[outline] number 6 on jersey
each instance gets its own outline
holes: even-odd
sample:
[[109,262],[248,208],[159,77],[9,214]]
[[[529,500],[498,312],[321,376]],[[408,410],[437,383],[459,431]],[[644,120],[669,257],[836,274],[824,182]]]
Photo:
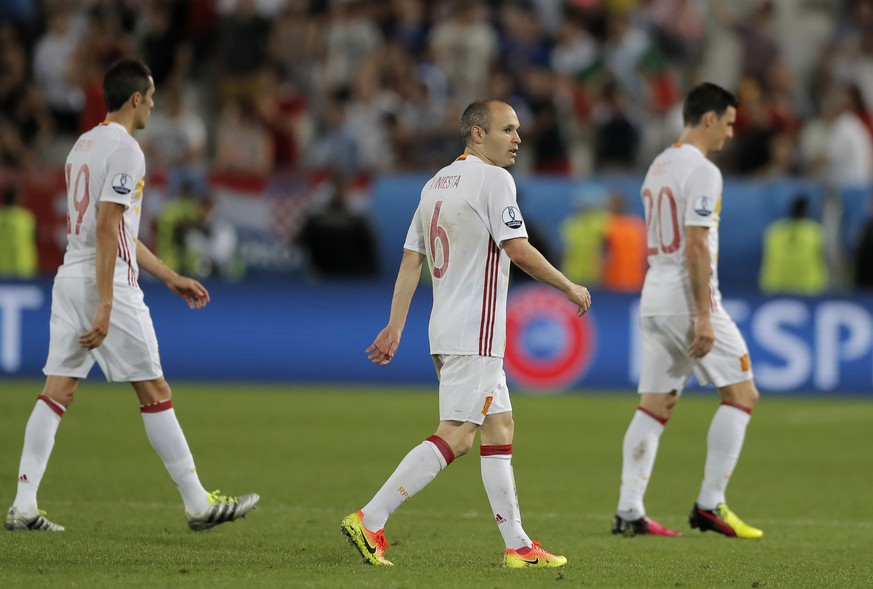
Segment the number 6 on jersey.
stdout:
[[[444,201],[440,200],[435,203],[434,211],[431,222],[430,229],[430,244],[433,262],[433,276],[438,279],[443,277],[446,273],[449,261],[449,242],[446,230],[438,224],[441,207]],[[438,264],[438,251],[441,253],[442,262]],[[438,243],[441,248],[437,249]]]

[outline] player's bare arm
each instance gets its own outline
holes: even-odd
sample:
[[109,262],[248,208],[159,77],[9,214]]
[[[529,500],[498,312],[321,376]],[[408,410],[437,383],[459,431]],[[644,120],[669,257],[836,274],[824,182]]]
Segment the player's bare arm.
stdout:
[[161,280],[175,293],[185,299],[190,309],[200,309],[206,306],[210,300],[210,296],[206,288],[196,280],[180,275],[167,266],[146,246],[138,239],[137,244],[137,260],[139,267]]
[[93,319],[91,329],[82,335],[79,340],[81,346],[86,349],[94,349],[100,346],[108,333],[113,300],[113,284],[117,253],[118,233],[118,226],[122,221],[124,206],[115,203],[105,202],[98,206],[96,232],[96,280],[99,300],[98,307]]
[[391,361],[399,345],[413,295],[420,279],[421,268],[425,258],[423,254],[410,250],[405,249],[396,280],[388,325],[382,329],[374,341],[366,350],[369,359],[375,364],[386,365]]
[[543,256],[537,249],[530,244],[528,239],[523,237],[503,241],[503,249],[514,263],[533,278],[543,283],[551,286],[563,292],[571,302],[577,305],[577,315],[582,316],[591,306],[591,295],[586,287],[575,284],[568,279]]
[[689,353],[696,358],[700,358],[706,355],[711,350],[714,340],[714,335],[710,317],[711,304],[709,279],[711,270],[711,257],[709,247],[709,227],[687,226],[686,265],[695,307],[694,338],[689,347]]

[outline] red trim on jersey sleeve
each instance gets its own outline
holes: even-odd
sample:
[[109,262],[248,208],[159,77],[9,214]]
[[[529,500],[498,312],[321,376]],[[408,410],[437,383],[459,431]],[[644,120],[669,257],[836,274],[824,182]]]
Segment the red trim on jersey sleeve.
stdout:
[[480,446],[480,456],[485,457],[485,456],[508,455],[512,455],[512,444],[506,444],[504,445],[484,445]]
[[171,399],[167,399],[167,400],[140,406],[141,413],[157,413],[171,409],[172,409],[172,404]]
[[449,444],[440,437],[436,435],[432,435],[425,440],[436,446],[444,458],[447,466],[454,460],[455,456]]

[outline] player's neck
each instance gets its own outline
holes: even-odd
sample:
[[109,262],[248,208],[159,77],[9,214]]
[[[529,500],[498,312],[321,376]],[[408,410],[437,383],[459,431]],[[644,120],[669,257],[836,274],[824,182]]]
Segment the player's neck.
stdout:
[[710,151],[709,147],[709,143],[703,135],[693,128],[685,128],[682,133],[679,139],[679,143],[692,145],[698,149],[704,156],[708,157]]
[[465,147],[464,155],[472,155],[483,161],[485,163],[491,165],[496,165],[495,163],[481,153],[480,153],[473,147]]
[[126,113],[122,111],[115,111],[117,112],[108,113],[105,119],[106,122],[119,124],[126,129],[128,133],[132,135],[134,124],[133,115],[130,113]]

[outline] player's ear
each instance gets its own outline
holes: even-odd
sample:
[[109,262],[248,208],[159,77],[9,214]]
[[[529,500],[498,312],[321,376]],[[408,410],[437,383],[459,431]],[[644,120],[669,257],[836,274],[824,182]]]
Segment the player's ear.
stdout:
[[718,117],[716,114],[716,112],[711,110],[704,113],[703,120],[705,127],[712,127],[717,121]]
[[483,139],[484,133],[483,129],[477,125],[474,125],[471,129],[471,135],[475,143],[482,143]]

